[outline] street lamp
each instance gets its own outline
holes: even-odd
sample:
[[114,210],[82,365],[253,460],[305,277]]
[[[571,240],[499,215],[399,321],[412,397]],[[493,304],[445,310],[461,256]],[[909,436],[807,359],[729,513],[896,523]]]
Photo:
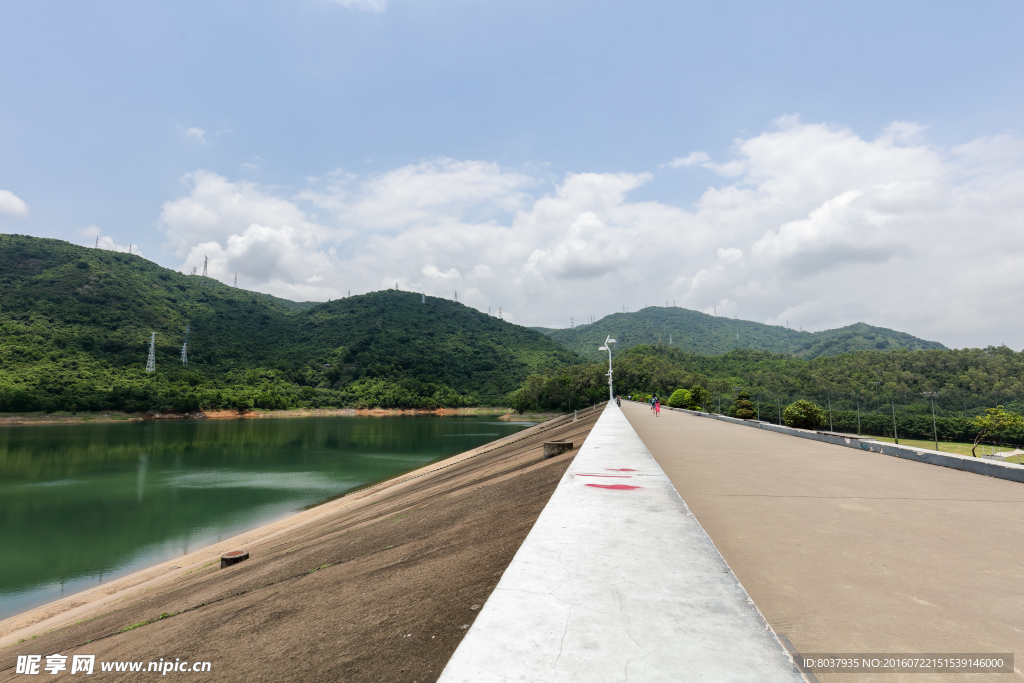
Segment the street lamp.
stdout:
[[612,351],[610,345],[617,342],[609,336],[606,337],[606,341],[603,346],[599,347],[598,351],[607,351],[609,356],[609,372],[607,372],[609,389],[609,397],[610,401],[614,401],[612,367]]
[[923,392],[923,395],[927,398],[931,399],[933,419],[933,433],[935,445],[935,450],[938,451],[937,434],[937,427],[935,413],[935,399],[939,396],[938,392]]

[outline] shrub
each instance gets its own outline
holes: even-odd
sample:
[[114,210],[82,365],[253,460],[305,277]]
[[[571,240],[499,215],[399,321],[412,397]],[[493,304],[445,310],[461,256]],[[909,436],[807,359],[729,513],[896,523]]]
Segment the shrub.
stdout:
[[668,406],[676,408],[689,408],[692,402],[691,392],[684,389],[677,389],[672,393],[667,402]]
[[787,426],[805,429],[816,429],[824,425],[826,418],[825,411],[819,406],[809,401],[803,400],[798,400],[784,409],[783,414],[783,421]]

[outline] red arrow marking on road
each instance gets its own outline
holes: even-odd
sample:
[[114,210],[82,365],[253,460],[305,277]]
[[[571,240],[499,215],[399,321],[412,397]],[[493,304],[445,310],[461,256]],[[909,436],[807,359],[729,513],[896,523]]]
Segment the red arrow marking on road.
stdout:
[[637,486],[621,484],[606,485],[598,484],[586,484],[586,486],[605,489],[618,490],[634,490],[642,487]]

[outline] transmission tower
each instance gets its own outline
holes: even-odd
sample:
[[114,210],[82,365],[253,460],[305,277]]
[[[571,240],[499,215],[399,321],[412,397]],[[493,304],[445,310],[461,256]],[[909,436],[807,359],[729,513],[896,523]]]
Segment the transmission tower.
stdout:
[[458,301],[458,297],[457,290],[455,290],[454,295],[454,299],[456,302]]
[[209,258],[204,255],[204,262],[203,275],[205,278],[208,274],[208,259]]
[[151,343],[149,349],[149,353],[146,368],[146,373],[151,373],[155,372],[156,359],[155,358],[155,332],[153,332],[151,336]]
[[238,288],[237,287],[237,282],[238,276],[237,278],[237,273],[235,273],[234,280],[234,287]]
[[421,293],[421,298],[422,296],[421,303],[425,303],[425,293]]
[[98,248],[99,236],[96,237],[95,248]]
[[188,343],[190,335],[190,325],[187,325],[186,328],[184,341],[183,345],[181,349],[181,356],[182,364],[186,366],[188,365],[188,355],[187,351]]
[[499,319],[503,319],[502,316],[503,315],[501,306],[500,308],[499,306],[498,315]]

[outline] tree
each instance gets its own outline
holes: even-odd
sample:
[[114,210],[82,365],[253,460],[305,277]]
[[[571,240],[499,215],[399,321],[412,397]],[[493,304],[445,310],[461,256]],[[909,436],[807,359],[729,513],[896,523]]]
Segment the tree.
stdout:
[[750,400],[751,397],[749,393],[743,391],[738,394],[733,406],[733,414],[740,419],[749,419],[754,418],[756,414],[754,408],[754,404]]
[[798,400],[784,409],[783,414],[783,421],[787,426],[805,429],[816,429],[824,424],[826,420],[826,416],[823,409],[810,401],[802,400]]
[[702,409],[706,410],[707,406],[711,399],[712,394],[709,390],[705,389],[699,384],[695,384],[690,388],[691,402],[693,409],[698,410]]
[[988,408],[985,415],[976,417],[974,421],[979,430],[972,447],[972,456],[977,457],[975,449],[984,437],[997,437],[1010,431],[1024,429],[1024,416],[1005,410],[1001,404],[995,408]]

